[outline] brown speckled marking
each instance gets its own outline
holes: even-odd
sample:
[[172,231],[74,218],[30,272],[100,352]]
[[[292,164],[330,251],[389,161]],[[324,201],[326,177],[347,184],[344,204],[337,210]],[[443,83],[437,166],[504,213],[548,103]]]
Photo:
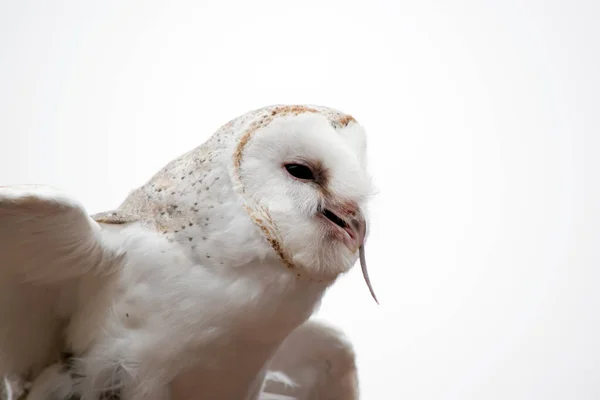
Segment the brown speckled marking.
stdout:
[[140,217],[136,215],[124,212],[120,210],[113,210],[115,211],[110,211],[98,213],[91,216],[92,219],[99,223],[112,224],[122,224],[139,221]]
[[356,122],[356,120],[350,115],[343,115],[343,116],[337,119],[337,122],[340,126],[345,127],[348,125],[352,122]]
[[274,109],[271,114],[272,116],[276,116],[279,114],[291,114],[298,115],[304,113],[319,113],[319,111],[313,108],[307,106],[299,105],[288,105],[286,106],[279,106]]
[[261,207],[259,209],[263,215],[266,215],[269,221],[269,225],[265,224],[256,212],[249,207],[245,205],[245,209],[250,217],[263,233],[269,243],[273,249],[278,255],[284,264],[290,269],[296,268],[292,262],[291,262],[283,250],[280,241],[276,239],[277,235],[274,223],[272,221],[268,215],[267,211]]

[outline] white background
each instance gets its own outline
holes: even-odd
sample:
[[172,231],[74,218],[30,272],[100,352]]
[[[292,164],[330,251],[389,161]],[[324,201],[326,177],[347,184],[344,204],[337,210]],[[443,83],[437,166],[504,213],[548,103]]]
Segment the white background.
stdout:
[[357,269],[346,275],[326,297],[320,315],[344,329],[357,348],[363,399],[600,399],[599,175],[600,3],[593,1],[342,1],[50,1],[0,1],[0,184],[43,183],[58,186],[84,202],[91,213],[113,208],[167,162],[207,139],[221,124],[251,109],[275,103],[313,103],[335,107],[354,115],[368,130],[371,167],[379,192],[373,204],[371,235],[367,248],[371,276],[382,306],[373,303]]

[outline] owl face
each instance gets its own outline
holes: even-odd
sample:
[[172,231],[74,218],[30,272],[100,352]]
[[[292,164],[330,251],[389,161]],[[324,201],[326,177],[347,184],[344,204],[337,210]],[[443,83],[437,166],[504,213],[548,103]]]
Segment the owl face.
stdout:
[[325,114],[317,112],[306,112],[276,117],[256,130],[243,148],[243,155],[239,167],[239,174],[245,195],[256,208],[263,211],[257,222],[264,225],[270,241],[292,267],[309,276],[329,279],[349,270],[358,258],[358,249],[365,241],[368,223],[366,212],[367,202],[372,191],[371,182],[366,170],[365,160],[366,140],[363,128],[353,121],[346,124],[338,124]]

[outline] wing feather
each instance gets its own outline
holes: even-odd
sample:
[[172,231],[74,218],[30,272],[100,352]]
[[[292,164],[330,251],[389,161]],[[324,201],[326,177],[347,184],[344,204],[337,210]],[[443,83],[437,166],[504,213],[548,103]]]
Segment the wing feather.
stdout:
[[59,355],[62,336],[60,331],[74,306],[78,278],[106,270],[108,265],[113,265],[120,256],[101,241],[100,226],[90,218],[80,204],[60,191],[47,186],[27,185],[0,187],[0,375],[17,375],[21,376],[38,372]]
[[275,399],[279,398],[284,399],[307,400],[312,399],[355,400],[359,398],[359,393],[355,355],[351,344],[340,331],[322,322],[311,319],[295,330],[283,343],[276,353],[269,366],[270,373],[260,398],[262,400]]
[[114,259],[115,253],[103,246],[99,239],[100,226],[90,218],[80,204],[57,190],[46,186],[22,186],[0,187],[0,272],[3,276],[7,275],[20,276],[25,282],[52,283],[81,276],[96,270],[107,258]]

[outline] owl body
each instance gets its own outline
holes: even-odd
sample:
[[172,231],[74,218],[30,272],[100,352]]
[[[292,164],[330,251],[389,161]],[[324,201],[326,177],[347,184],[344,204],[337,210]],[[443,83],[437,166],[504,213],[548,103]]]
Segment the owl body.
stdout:
[[[185,249],[134,223],[108,235],[117,235],[126,255],[119,271],[106,277],[99,287],[97,279],[81,282],[79,305],[67,330],[71,351],[79,356],[70,374],[95,378],[82,380],[74,390],[87,399],[109,387],[126,387],[125,398],[151,398],[149,394],[168,392],[169,383],[173,383],[173,389],[186,393],[199,385],[204,393],[213,393],[224,399],[241,399],[254,380],[262,383],[262,368],[288,334],[310,316],[326,287],[323,283],[301,280],[267,261],[256,261],[240,267],[237,271],[208,267],[194,262]],[[227,385],[233,379],[237,385]]]
[[[56,190],[37,186],[0,188],[0,290],[0,316],[8,328],[0,330],[0,375],[33,375],[34,383],[28,399],[66,398],[75,393],[85,400],[105,398],[116,391],[122,400],[207,398],[255,400],[261,394],[269,362],[287,337],[311,316],[327,288],[356,262],[366,237],[366,205],[371,188],[366,166],[364,129],[351,117],[325,107],[299,106],[274,106],[256,110],[229,122],[202,145],[169,163],[145,184],[132,192],[118,209],[88,217],[80,204]],[[60,353],[72,353],[68,361],[60,361]]]

